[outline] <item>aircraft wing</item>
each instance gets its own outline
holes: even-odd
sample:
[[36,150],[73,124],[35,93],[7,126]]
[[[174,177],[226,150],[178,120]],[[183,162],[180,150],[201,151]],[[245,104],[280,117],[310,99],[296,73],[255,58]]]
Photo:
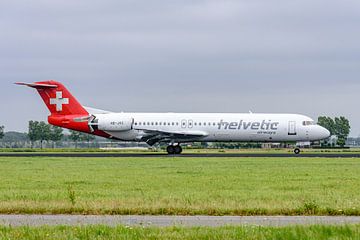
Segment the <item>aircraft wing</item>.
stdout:
[[152,129],[135,129],[144,131],[144,135],[142,136],[141,140],[145,142],[151,146],[159,142],[163,142],[180,141],[178,142],[187,141],[195,141],[209,135],[205,132],[201,131],[168,131]]

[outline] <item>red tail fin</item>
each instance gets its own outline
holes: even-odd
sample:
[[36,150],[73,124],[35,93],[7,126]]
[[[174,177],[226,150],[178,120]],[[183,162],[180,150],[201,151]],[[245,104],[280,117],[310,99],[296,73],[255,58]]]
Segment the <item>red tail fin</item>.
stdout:
[[37,82],[32,84],[20,83],[16,83],[20,85],[25,85],[31,87],[36,88],[52,115],[88,115],[88,113],[78,101],[72,95],[66,88],[63,84],[52,80],[47,81]]
[[89,128],[89,122],[90,118],[89,114],[83,107],[61,83],[51,80],[47,81],[37,82],[31,84],[23,83],[16,83],[16,84],[28,86],[37,89],[43,100],[51,113],[51,114],[48,118],[48,122],[53,125],[74,130],[109,138],[110,135],[102,131],[97,130],[93,131],[93,130]]

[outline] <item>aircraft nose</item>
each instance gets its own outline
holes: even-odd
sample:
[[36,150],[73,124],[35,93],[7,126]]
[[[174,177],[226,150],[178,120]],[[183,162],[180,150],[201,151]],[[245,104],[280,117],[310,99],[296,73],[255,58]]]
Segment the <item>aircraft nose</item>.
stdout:
[[328,138],[332,135],[331,134],[329,130],[325,128],[320,126],[321,130],[320,131],[321,133],[320,134],[323,140],[324,139]]

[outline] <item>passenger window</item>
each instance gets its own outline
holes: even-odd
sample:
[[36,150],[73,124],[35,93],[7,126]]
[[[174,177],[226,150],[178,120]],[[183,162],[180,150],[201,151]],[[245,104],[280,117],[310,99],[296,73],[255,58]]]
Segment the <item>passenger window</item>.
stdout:
[[306,126],[312,125],[316,125],[317,124],[313,121],[303,121],[303,125]]

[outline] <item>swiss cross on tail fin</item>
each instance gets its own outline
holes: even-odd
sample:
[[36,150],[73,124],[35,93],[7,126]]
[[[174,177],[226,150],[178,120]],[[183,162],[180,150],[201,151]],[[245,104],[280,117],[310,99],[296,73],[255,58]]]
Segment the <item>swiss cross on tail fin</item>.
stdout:
[[56,111],[61,112],[63,108],[63,105],[68,105],[69,103],[69,98],[63,98],[62,95],[63,97],[63,92],[61,91],[57,91],[56,94],[56,98],[50,98],[50,104],[52,105],[56,105]]

